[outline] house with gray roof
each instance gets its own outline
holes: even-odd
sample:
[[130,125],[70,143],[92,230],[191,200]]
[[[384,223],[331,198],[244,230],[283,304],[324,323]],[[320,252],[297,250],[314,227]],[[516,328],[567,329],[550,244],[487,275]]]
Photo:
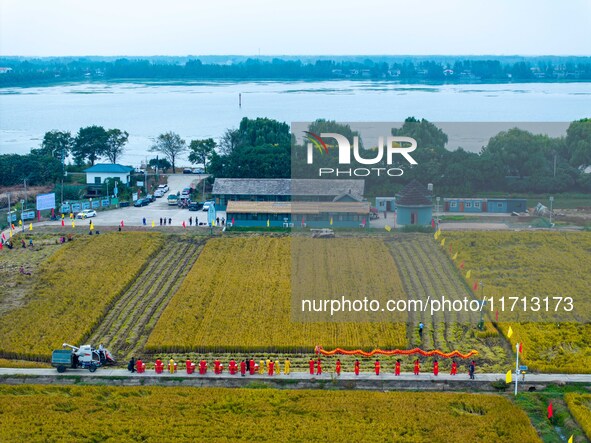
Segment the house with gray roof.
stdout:
[[224,210],[230,201],[269,202],[284,202],[295,201],[318,202],[360,202],[365,201],[363,197],[365,184],[364,180],[348,179],[280,179],[216,178],[212,193],[216,202],[216,208]]

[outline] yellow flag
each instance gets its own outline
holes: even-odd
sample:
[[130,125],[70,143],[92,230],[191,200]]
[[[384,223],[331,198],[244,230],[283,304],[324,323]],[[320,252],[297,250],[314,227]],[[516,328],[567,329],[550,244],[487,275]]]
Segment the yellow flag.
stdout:
[[510,369],[506,374],[506,380],[505,380],[507,384],[511,383],[512,381],[512,372]]
[[155,227],[155,221],[152,221],[152,222],[151,226],[154,227]]
[[573,443],[574,439],[573,441],[574,435],[571,435],[568,441],[568,443]]
[[507,333],[507,337],[509,338],[513,335],[513,331],[511,327],[512,326],[510,326]]
[[332,227],[333,223],[333,217],[330,217],[330,224]]
[[452,260],[456,260],[458,256],[458,252],[457,252],[453,255]]
[[75,228],[75,223],[76,222],[72,221],[72,228]]
[[387,225],[385,225],[385,230],[389,232],[391,231],[391,226]]
[[12,238],[13,235],[12,228],[9,233],[9,237]]
[[270,227],[270,221],[268,218],[267,223],[267,227]]
[[441,246],[444,246],[445,244],[445,240],[447,239],[443,238],[441,242]]
[[434,234],[434,239],[437,240],[439,236],[439,231],[436,231]]
[[33,226],[31,222],[29,226],[29,231],[32,231],[33,230]]
[[466,279],[469,279],[471,276],[471,270],[469,270],[466,275]]
[[22,226],[22,220],[18,220],[20,221],[18,223],[19,227]]

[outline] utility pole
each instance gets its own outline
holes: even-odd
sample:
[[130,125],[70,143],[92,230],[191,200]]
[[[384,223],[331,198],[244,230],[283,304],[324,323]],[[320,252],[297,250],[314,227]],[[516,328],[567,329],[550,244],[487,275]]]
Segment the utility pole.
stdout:
[[27,179],[26,178],[22,181],[24,181],[24,190],[25,196],[23,206],[23,212],[26,208],[27,196],[27,190],[26,183]]
[[516,362],[515,381],[515,392],[514,394],[516,397],[518,389],[519,369],[519,343],[516,343]]

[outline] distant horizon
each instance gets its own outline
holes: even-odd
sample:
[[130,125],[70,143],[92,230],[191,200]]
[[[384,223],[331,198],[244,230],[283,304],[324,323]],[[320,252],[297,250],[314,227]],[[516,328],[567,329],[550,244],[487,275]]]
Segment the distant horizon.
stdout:
[[480,57],[503,58],[511,58],[515,57],[524,58],[542,58],[546,57],[567,58],[591,58],[591,53],[585,55],[579,54],[443,54],[414,54],[410,53],[406,54],[390,54],[386,53],[382,54],[356,54],[352,53],[348,54],[254,54],[221,53],[200,54],[122,54],[103,55],[95,54],[78,54],[33,55],[21,54],[8,55],[0,54],[0,58],[71,58],[90,57],[101,58],[134,57],[148,57],[175,58],[198,57],[237,57],[260,58],[280,57],[293,58],[336,57],[362,57],[366,58],[379,57],[431,57],[435,58],[444,57]]

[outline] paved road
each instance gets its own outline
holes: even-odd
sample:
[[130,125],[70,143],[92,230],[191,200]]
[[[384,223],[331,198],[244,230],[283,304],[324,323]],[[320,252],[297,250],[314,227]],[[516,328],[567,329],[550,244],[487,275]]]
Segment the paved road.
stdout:
[[[144,374],[131,373],[124,369],[99,368],[94,374],[86,370],[68,370],[62,375],[73,375],[85,377],[127,377],[132,378],[155,377],[175,377],[198,378],[225,379],[239,378],[241,375],[231,375],[226,371],[220,375],[216,375],[211,371],[204,375],[187,375],[184,369],[173,375],[168,373],[155,374],[152,364],[147,364],[148,368]],[[377,376],[373,373],[365,372],[357,376],[353,373],[345,372],[341,374],[340,379],[345,380],[393,380],[423,382],[430,383],[436,381],[464,381],[468,384],[472,382],[466,373],[453,376],[446,374],[435,376],[431,373],[424,373],[417,376],[411,373],[402,373],[399,377],[391,373],[383,373]],[[585,383],[591,386],[591,374],[527,374],[524,380],[528,383],[548,383],[552,382],[567,383]],[[0,376],[16,375],[21,376],[27,375],[36,376],[61,376],[55,369],[21,368],[0,368]],[[271,377],[275,379],[306,380],[314,379],[329,380],[335,377],[334,373],[326,372],[319,376],[317,375],[312,376],[303,372],[293,372],[288,375],[278,375]],[[505,374],[489,373],[476,373],[476,381],[485,382],[490,382],[505,378]],[[256,374],[252,376],[248,375],[247,378],[262,380],[269,379],[269,376]]]
[[[167,200],[167,196],[173,193],[181,192],[184,187],[198,187],[208,175],[175,174],[168,176],[169,192],[147,206],[138,208],[132,206],[124,208],[112,209],[98,212],[96,217],[92,218],[93,223],[96,227],[107,226],[118,226],[123,219],[125,225],[132,226],[142,226],[144,217],[146,220],[146,225],[151,226],[153,220],[158,227],[160,225],[160,217],[172,220],[172,226],[180,227],[184,220],[187,225],[190,216],[194,221],[196,217],[205,223],[206,219],[206,213],[201,211],[192,212],[185,209],[181,209],[177,206],[169,206]],[[60,227],[61,221],[57,221],[43,221],[39,223],[33,223],[33,227],[45,225]],[[76,225],[89,224],[91,219],[86,220],[76,220]],[[66,224],[69,225],[70,221],[66,219]],[[4,235],[8,238],[8,230]],[[225,212],[219,216],[225,216]]]

